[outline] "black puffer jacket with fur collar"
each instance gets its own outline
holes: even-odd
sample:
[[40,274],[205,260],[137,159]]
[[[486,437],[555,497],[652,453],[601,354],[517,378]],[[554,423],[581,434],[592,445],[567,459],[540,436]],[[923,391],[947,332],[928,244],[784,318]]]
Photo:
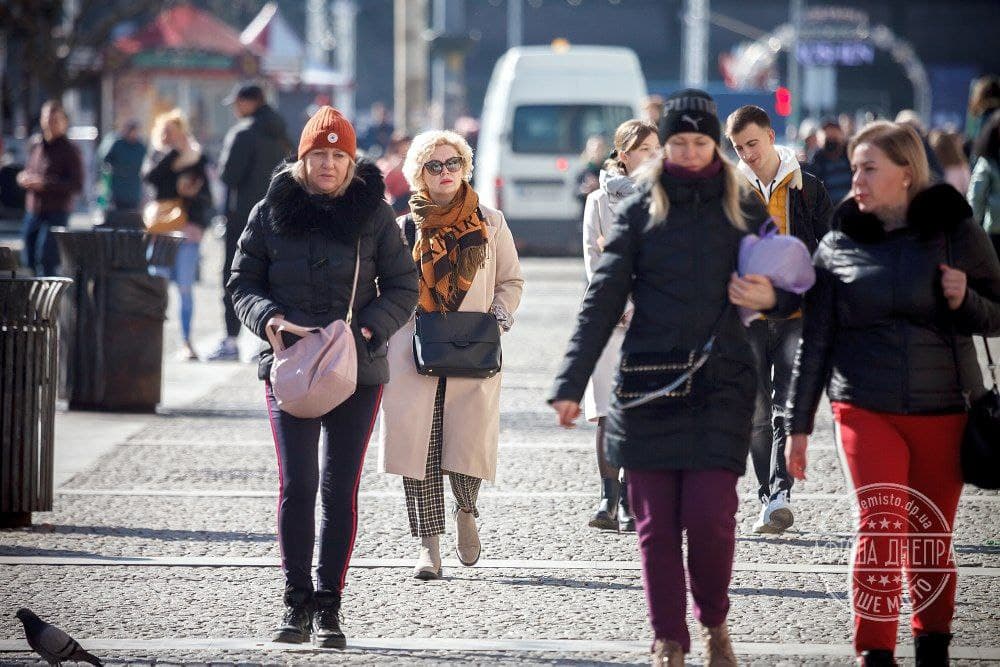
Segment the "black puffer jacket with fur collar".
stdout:
[[[834,216],[834,229],[824,237],[814,257],[818,283],[806,294],[803,337],[794,369],[789,404],[789,433],[811,433],[815,413],[824,387],[830,399],[875,411],[899,414],[931,414],[963,411],[964,402],[951,341],[956,341],[964,388],[976,395],[982,392],[982,378],[971,334],[1000,335],[1000,263],[985,232],[971,219],[971,211],[964,198],[949,185],[934,185],[916,195],[908,208],[906,226],[887,232],[877,217],[859,211],[853,199],[840,204]],[[967,273],[968,287],[965,300],[957,310],[950,311],[942,293],[940,264],[947,263],[949,240],[953,266]]]
[[[307,193],[288,172],[279,168],[273,177],[265,198],[254,207],[239,241],[228,286],[240,321],[266,342],[265,327],[269,319],[280,312],[290,322],[308,327],[325,326],[346,316],[355,268],[355,251],[360,240],[360,270],[352,324],[358,349],[358,383],[366,386],[388,382],[387,341],[410,317],[417,301],[417,276],[413,260],[389,205],[384,200],[384,182],[378,168],[370,162],[359,161],[356,178],[343,195],[335,198]],[[273,355],[269,347],[260,358],[259,378],[268,378]],[[371,341],[366,342],[359,333],[362,326],[374,332]]]

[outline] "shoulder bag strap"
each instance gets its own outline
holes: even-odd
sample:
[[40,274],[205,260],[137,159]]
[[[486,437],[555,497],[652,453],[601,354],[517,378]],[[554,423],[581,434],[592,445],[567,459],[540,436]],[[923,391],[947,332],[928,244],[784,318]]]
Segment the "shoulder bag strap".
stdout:
[[727,298],[727,303],[715,324],[712,331],[705,343],[701,348],[699,355],[684,372],[667,385],[650,393],[644,395],[621,405],[622,409],[631,409],[668,395],[691,378],[708,360],[710,356],[726,315],[732,307]]
[[[950,332],[949,339],[959,388],[964,400],[967,409],[971,406],[970,399],[970,393],[966,388],[963,378],[957,344],[957,335],[955,331],[954,323],[950,321],[950,312],[949,314],[949,328]],[[946,247],[946,261],[949,266],[954,267],[953,259],[951,237],[946,231],[944,234]],[[987,352],[989,356],[989,349],[987,344]]]
[[352,288],[352,292],[346,317],[346,322],[349,326],[352,322],[353,316],[353,311],[355,300],[360,268],[360,253],[361,239],[359,235],[356,248],[356,256],[355,269]]

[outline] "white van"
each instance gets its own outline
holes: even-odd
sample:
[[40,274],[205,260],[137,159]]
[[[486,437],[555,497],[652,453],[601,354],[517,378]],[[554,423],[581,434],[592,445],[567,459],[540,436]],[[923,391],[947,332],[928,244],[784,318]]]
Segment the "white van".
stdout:
[[610,146],[616,126],[627,119],[638,117],[647,88],[636,53],[624,47],[568,46],[557,48],[538,46],[512,48],[496,62],[485,97],[473,176],[482,203],[503,210],[520,250],[541,254],[578,254],[581,250],[582,205],[576,195],[576,174],[582,166],[580,157],[589,135],[602,134]]

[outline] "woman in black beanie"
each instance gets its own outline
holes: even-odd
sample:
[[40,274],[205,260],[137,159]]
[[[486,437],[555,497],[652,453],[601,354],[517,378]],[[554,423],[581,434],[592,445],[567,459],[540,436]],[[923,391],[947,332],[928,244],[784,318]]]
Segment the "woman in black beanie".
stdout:
[[[690,576],[694,615],[703,625],[708,665],[736,664],[725,621],[729,607],[728,589],[734,556],[738,477],[745,473],[756,387],[753,355],[734,305],[785,316],[798,308],[799,297],[773,288],[765,276],[734,276],[740,240],[766,218],[766,211],[741,186],[734,167],[719,153],[720,125],[713,99],[701,90],[684,90],[667,99],[659,133],[665,140],[665,160],[637,179],[640,194],[620,210],[580,310],[576,329],[550,398],[563,427],[574,424],[587,380],[630,295],[636,308],[624,341],[615,392],[607,417],[606,448],[609,462],[625,468],[629,477],[629,494],[638,532],[650,621],[655,633],[653,664],[681,665],[691,645],[686,623],[686,575]],[[691,377],[662,397],[642,403],[643,398],[691,371]],[[688,541],[687,574],[682,555],[683,533]],[[703,357],[700,368],[691,362]]]

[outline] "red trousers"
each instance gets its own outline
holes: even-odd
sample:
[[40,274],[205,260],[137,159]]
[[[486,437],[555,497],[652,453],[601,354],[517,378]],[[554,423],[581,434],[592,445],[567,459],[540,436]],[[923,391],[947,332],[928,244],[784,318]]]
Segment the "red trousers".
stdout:
[[854,646],[857,652],[870,649],[895,650],[902,586],[901,569],[905,569],[912,614],[912,634],[949,632],[954,609],[957,575],[952,548],[951,533],[962,487],[959,453],[961,437],[966,421],[965,413],[927,416],[878,413],[844,403],[832,404],[841,449],[855,489],[859,521],[851,583],[854,618]]

